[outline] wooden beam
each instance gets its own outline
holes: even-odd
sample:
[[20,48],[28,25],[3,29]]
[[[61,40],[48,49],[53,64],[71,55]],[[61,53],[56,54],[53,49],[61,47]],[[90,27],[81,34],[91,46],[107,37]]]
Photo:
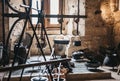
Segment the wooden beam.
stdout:
[[62,59],[51,60],[47,61],[38,63],[28,64],[23,64],[16,66],[10,67],[6,67],[0,68],[0,72],[10,71],[11,70],[12,71],[21,69],[35,66],[45,65],[58,63],[63,62],[67,62],[71,60],[71,59],[64,58]]
[[[45,18],[51,18],[49,17],[54,18],[87,18],[87,16],[85,15],[54,15],[50,14],[52,15],[44,15]],[[7,14],[9,13],[5,13],[4,16],[5,17],[13,17],[26,18],[27,13],[26,15],[26,13],[21,13],[17,14],[13,13]],[[31,17],[38,17],[38,15],[36,14],[30,14]]]

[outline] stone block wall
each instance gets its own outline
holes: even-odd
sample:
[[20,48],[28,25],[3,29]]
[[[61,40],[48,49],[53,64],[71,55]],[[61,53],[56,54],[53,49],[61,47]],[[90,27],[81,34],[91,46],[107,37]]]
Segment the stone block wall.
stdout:
[[[110,4],[111,0],[86,0],[85,6],[86,8],[86,12],[87,18],[85,20],[85,36],[82,36],[81,38],[83,47],[85,45],[87,45],[88,48],[95,51],[99,49],[99,46],[109,45],[112,46],[116,45],[115,46],[119,43],[120,39],[119,34],[120,36],[120,27],[119,29],[120,23],[119,24],[120,18],[119,20],[120,16],[119,14],[120,12],[119,10],[113,12],[111,9],[111,8]],[[2,28],[1,30],[2,26],[2,18],[1,11],[0,12],[0,40],[2,40]],[[8,24],[5,24],[6,31],[6,35],[7,37],[7,32],[9,28],[8,29]],[[0,11],[2,7],[1,5],[1,1],[0,3]],[[5,23],[8,23],[8,19],[7,18]],[[54,42],[51,40],[50,40],[50,41]],[[78,0],[74,0],[76,1]],[[35,51],[36,53],[36,50]]]
[[83,37],[83,41],[85,41],[85,42],[90,44],[88,46],[90,49],[97,50],[100,48],[98,47],[102,45],[106,45],[110,44],[108,36],[108,28],[106,24],[102,18],[102,12],[100,8],[101,6],[102,0],[86,0],[86,12],[87,16],[85,29],[86,33],[85,31],[85,37]]

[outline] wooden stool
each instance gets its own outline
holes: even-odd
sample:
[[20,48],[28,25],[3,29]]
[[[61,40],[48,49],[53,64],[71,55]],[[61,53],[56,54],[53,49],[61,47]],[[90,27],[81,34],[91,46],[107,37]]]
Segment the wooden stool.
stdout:
[[118,67],[117,73],[119,76],[120,70],[120,63]]

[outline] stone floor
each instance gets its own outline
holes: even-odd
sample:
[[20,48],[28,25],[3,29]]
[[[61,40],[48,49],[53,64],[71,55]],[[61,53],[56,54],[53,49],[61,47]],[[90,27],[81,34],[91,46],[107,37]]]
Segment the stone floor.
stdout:
[[120,75],[117,75],[117,68],[114,70],[112,70],[112,67],[102,66],[98,67],[97,69],[91,68],[87,69],[84,62],[80,63],[82,62],[78,63],[80,62],[75,62],[75,66],[77,67],[73,68],[73,73],[71,74],[70,72],[71,76],[69,75],[68,79],[66,80],[69,81],[83,81],[86,80],[84,81],[90,80],[90,81],[94,80],[92,81],[96,80],[94,81],[99,80],[97,81],[101,80],[100,81],[104,80],[102,81],[112,80],[116,80],[120,81]]
[[[67,81],[79,81],[90,80],[88,81],[93,80],[104,80],[102,81],[106,80],[104,81],[109,80],[118,80],[120,81],[120,75],[117,75],[116,71],[117,67],[114,71],[110,69],[112,68],[111,67],[101,66],[96,69],[93,68],[87,69],[85,65],[85,62],[77,61],[77,62],[73,60],[72,61],[73,63],[74,61],[75,67],[71,68],[73,69],[73,72],[68,74],[67,73],[66,80]],[[22,81],[30,81],[30,78],[34,76],[43,76],[43,74],[41,74],[41,71],[43,72],[44,71],[44,74],[46,74],[45,70],[40,70],[42,68],[44,68],[44,66],[40,67],[42,66],[38,66],[38,67],[27,68],[25,69]],[[12,73],[12,79],[9,81],[19,81],[18,78],[20,77],[21,71],[22,70],[18,70],[13,72]],[[43,60],[43,58],[41,57],[30,57],[30,59],[26,62],[29,63],[32,61],[32,63],[37,62],[41,60]],[[47,59],[50,59],[48,56]],[[6,79],[3,80],[6,81]],[[7,77],[6,75],[5,77]]]

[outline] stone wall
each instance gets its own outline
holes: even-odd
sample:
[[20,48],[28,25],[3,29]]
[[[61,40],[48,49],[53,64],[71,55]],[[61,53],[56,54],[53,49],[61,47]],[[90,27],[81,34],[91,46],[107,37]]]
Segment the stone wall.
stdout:
[[86,0],[86,12],[87,16],[86,23],[86,29],[85,27],[86,33],[84,38],[83,36],[83,41],[85,41],[90,49],[97,50],[99,49],[99,46],[111,44],[110,43],[108,35],[109,36],[108,34],[109,30],[108,26],[104,21],[102,18],[102,13],[103,13],[100,8],[102,1],[100,0]]
[[[120,14],[119,16],[120,11],[118,9],[118,0],[86,0],[86,11],[88,18],[86,20],[86,37],[85,35],[84,40],[87,42],[85,43],[89,43],[89,47],[93,49],[94,49],[94,50],[99,48],[99,46],[103,46],[105,45],[110,46],[114,46],[118,45],[119,41],[120,41],[119,32],[120,32],[119,29],[119,18]],[[92,6],[93,5],[95,6]]]
[[120,11],[116,11],[115,13],[114,11],[114,20],[115,18],[114,25],[114,30],[113,28],[114,34],[114,40],[116,47],[120,42]]
[[120,42],[120,36],[119,38],[120,32],[120,27],[119,29],[120,23],[120,16],[119,5],[118,7],[119,3],[119,0],[103,0],[101,4],[102,15],[101,15],[104,22],[108,29],[107,33],[108,31],[108,37],[107,37],[110,43],[109,45],[117,47],[117,46]]
[[[86,12],[87,18],[85,20],[85,36],[81,37],[83,47],[85,44],[89,49],[94,50],[95,50],[95,51],[99,49],[99,46],[104,46],[108,45],[113,46],[118,44],[120,40],[119,34],[120,30],[119,25],[120,25],[119,21],[120,15],[119,16],[120,11],[116,10],[115,11],[111,9],[110,2],[111,4],[111,0],[86,0],[85,6],[86,8]],[[2,33],[1,29],[2,27],[2,23],[1,21],[0,23],[0,40],[2,40],[2,35],[1,33]],[[8,24],[5,24],[6,31],[6,35],[7,35],[7,31],[9,28],[8,29]],[[0,22],[1,20],[2,19],[1,12],[1,11],[0,12]],[[1,9],[2,11],[1,6],[1,1],[0,3],[0,11]],[[34,46],[32,50],[34,51]],[[8,23],[8,21],[5,22]],[[51,39],[52,42],[53,44],[53,42]],[[52,39],[54,38],[50,38]]]

